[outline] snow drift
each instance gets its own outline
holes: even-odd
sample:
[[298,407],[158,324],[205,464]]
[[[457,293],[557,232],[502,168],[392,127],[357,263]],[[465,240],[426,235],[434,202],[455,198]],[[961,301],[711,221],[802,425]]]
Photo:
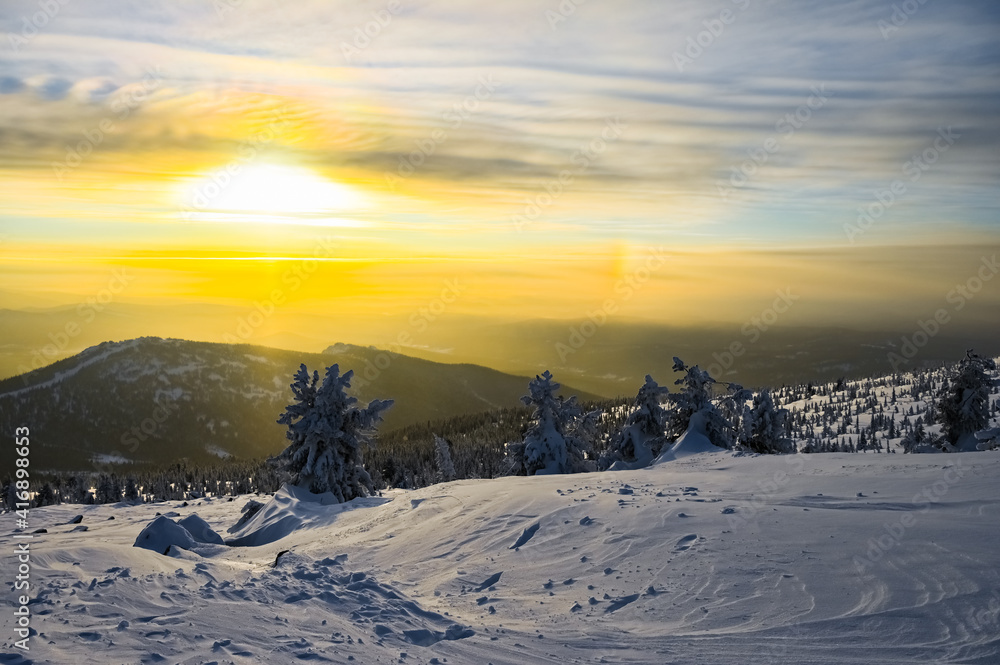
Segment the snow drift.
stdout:
[[705,414],[701,411],[692,414],[688,428],[673,444],[663,450],[652,463],[655,465],[702,453],[721,452],[725,450],[713,444],[710,440],[707,431]]
[[331,524],[343,511],[363,507],[380,505],[386,501],[376,497],[360,497],[342,504],[332,492],[316,494],[295,485],[285,484],[274,495],[269,502],[260,509],[240,528],[234,532],[234,537],[225,543],[231,546],[256,547],[275,542],[300,529],[315,528]]

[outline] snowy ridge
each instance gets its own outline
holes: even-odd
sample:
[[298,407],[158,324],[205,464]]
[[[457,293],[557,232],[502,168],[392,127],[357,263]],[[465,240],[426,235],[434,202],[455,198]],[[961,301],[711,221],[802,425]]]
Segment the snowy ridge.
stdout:
[[[787,434],[798,442],[799,448],[810,447],[815,451],[843,450],[852,445],[857,447],[863,431],[870,446],[873,439],[885,449],[886,444],[897,452],[902,452],[901,443],[904,435],[922,424],[928,438],[941,435],[941,426],[933,418],[933,405],[951,370],[945,367],[876,377],[815,385],[809,384],[777,389],[774,394],[781,407],[790,410]],[[994,372],[990,398],[991,428],[1000,425],[1000,373]]]

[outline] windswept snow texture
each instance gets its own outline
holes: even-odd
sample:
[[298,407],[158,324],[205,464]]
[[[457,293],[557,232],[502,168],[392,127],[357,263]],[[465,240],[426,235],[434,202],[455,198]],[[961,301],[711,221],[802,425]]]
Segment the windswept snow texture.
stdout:
[[257,547],[273,543],[306,526],[315,527],[327,524],[335,520],[342,510],[378,505],[384,502],[381,498],[359,498],[344,504],[339,504],[337,498],[331,493],[314,494],[303,488],[286,484],[234,534],[234,538],[226,542],[230,545]]
[[[291,663],[588,664],[910,664],[920,662],[994,665],[1000,661],[1000,499],[1000,452],[953,455],[851,454],[757,456],[718,451],[684,456],[646,470],[456,482],[332,506],[286,490],[240,530],[243,547],[194,544],[192,550],[171,547],[169,556],[131,545],[159,511],[191,524],[194,512],[217,534],[238,520],[245,499],[167,504],[46,507],[30,511],[30,527],[49,529],[31,540],[31,663]],[[3,579],[16,576],[15,515],[0,515]],[[0,612],[0,662],[15,662],[13,611]],[[509,547],[536,523],[543,525],[519,551]],[[81,511],[89,531],[73,533],[69,519]]]

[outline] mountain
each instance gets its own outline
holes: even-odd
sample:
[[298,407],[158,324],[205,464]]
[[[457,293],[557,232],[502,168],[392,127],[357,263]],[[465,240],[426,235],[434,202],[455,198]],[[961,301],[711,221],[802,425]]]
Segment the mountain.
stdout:
[[[519,376],[532,376],[548,369],[568,385],[606,397],[631,396],[648,372],[659,381],[669,381],[674,355],[711,371],[714,377],[752,387],[789,385],[806,381],[823,382],[933,367],[962,356],[969,347],[990,355],[1000,354],[1000,344],[995,333],[1000,325],[1000,308],[986,309],[980,317],[967,309],[935,334],[927,336],[915,319],[881,330],[860,330],[831,326],[804,327],[783,319],[753,318],[743,323],[676,325],[612,317],[598,327],[590,320],[534,319],[507,321],[492,317],[449,314],[448,322],[418,330],[406,317],[383,316],[353,319],[348,327],[333,313],[274,315],[242,341],[255,345],[317,353],[335,340],[384,348],[411,356],[442,363],[471,363]],[[0,377],[15,376],[74,355],[105,340],[133,338],[151,335],[215,342],[233,341],[237,323],[248,316],[247,308],[185,304],[158,306],[111,302],[96,315],[87,305],[25,310],[0,309]],[[408,345],[399,345],[401,331],[411,333]],[[905,347],[914,340],[921,345],[904,355]],[[893,356],[904,360],[894,365]]]
[[[443,364],[368,347],[336,344],[320,355],[247,345],[233,345],[147,337],[118,342],[107,342],[41,369],[0,381],[0,431],[9,432],[24,425],[30,429],[32,469],[88,470],[101,463],[131,461],[169,463],[184,459],[204,461],[221,457],[256,457],[276,453],[285,446],[284,428],[274,422],[291,399],[289,382],[301,362],[322,375],[324,368],[337,362],[343,371],[356,370],[352,388],[358,399],[388,398],[396,400],[382,426],[384,430],[517,404],[530,379],[468,364]],[[13,451],[6,446],[0,462],[13,469]],[[566,388],[563,393],[576,394],[584,401],[599,397]]]

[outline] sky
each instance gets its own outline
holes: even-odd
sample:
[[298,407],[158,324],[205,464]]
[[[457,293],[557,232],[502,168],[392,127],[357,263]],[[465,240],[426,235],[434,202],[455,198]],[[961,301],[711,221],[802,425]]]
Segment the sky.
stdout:
[[[1000,246],[1000,10],[992,1],[688,1],[512,0],[504,3],[398,0],[368,2],[235,0],[122,1],[7,0],[0,11],[0,308],[23,311],[80,305],[96,298],[137,305],[261,307],[271,327],[295,327],[306,316],[326,317],[376,341],[388,334],[379,321],[407,320],[431,304],[457,317],[581,319],[610,303],[617,317],[682,325],[744,322],[789,288],[802,297],[786,321],[800,324],[909,325],[946,303],[949,291],[975,277]],[[985,282],[975,291],[980,308],[1000,305],[1000,290]],[[149,335],[168,322],[144,311]],[[179,333],[200,338],[196,322]]]

